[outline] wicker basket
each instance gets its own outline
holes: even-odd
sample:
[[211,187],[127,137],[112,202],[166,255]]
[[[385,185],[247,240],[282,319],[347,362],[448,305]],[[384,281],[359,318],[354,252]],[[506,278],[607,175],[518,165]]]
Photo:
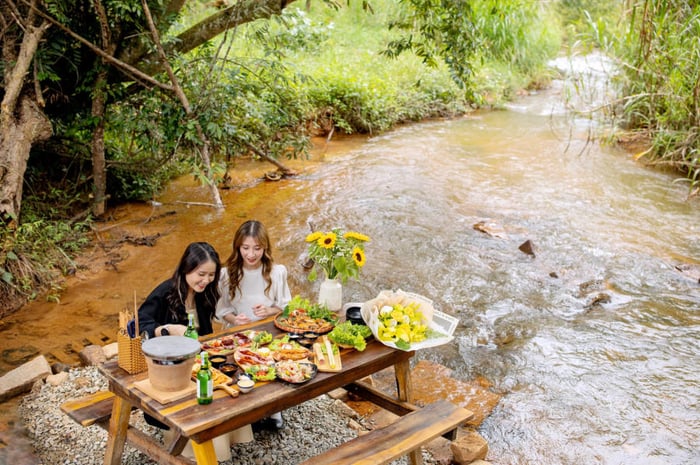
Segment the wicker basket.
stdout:
[[143,353],[141,347],[142,338],[140,336],[132,338],[125,333],[121,331],[118,334],[118,366],[131,374],[135,374],[145,371],[147,368],[146,361]]

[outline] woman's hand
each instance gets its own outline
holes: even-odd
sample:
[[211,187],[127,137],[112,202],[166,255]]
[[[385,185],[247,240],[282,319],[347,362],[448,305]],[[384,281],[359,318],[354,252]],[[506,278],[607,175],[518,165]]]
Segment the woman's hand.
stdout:
[[258,304],[253,307],[253,312],[258,318],[262,319],[276,314],[279,310],[275,307],[267,307],[262,304]]
[[[184,334],[187,328],[185,325],[177,324],[168,324],[160,327],[162,332],[162,328],[166,328],[171,336],[184,336]],[[162,333],[158,335],[162,335]]]
[[236,315],[232,313],[227,314],[223,317],[227,322],[234,326],[237,326],[249,323],[251,322],[250,318],[244,314]]

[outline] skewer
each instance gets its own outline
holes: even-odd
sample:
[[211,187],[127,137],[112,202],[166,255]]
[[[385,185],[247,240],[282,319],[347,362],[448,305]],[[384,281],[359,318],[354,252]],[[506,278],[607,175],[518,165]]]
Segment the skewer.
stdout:
[[136,291],[134,289],[134,311],[135,331],[135,337],[140,337],[139,324],[138,313],[136,297]]

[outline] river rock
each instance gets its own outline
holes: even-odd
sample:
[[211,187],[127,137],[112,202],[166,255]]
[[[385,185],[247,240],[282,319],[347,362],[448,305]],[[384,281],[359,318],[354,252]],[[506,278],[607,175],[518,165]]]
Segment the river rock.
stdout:
[[57,374],[63,372],[69,372],[72,367],[72,366],[62,362],[56,362],[51,365],[51,369],[53,374]]
[[531,240],[528,239],[519,246],[519,250],[524,253],[534,257],[535,255],[535,247]]
[[116,342],[109,344],[103,346],[103,351],[105,356],[107,360],[109,360],[113,359],[118,356],[118,344],[119,343]]
[[492,221],[488,221],[484,220],[486,221],[481,221],[473,225],[473,229],[484,233],[492,237],[504,239],[508,238],[508,235],[505,230],[502,226]]
[[100,365],[106,361],[106,357],[104,352],[101,346],[95,345],[88,345],[81,350],[79,354],[80,360],[86,365]]
[[56,374],[54,374],[47,376],[46,380],[45,380],[47,384],[51,384],[53,386],[58,386],[64,382],[68,379],[68,372],[64,371]]
[[585,297],[595,292],[601,292],[606,290],[607,286],[606,282],[601,279],[593,279],[579,284],[579,288],[578,297],[581,298]]
[[600,307],[604,304],[609,304],[612,300],[610,295],[606,293],[598,293],[591,298],[588,304],[584,307],[586,310],[590,310],[594,308]]
[[477,433],[473,431],[468,431],[451,443],[450,447],[454,456],[454,461],[460,465],[467,465],[477,460],[481,460],[485,459],[488,449],[488,445],[485,439]]
[[52,374],[50,365],[44,356],[41,355],[11,371],[0,377],[0,403],[8,399],[31,390],[32,386],[36,381],[41,380]]

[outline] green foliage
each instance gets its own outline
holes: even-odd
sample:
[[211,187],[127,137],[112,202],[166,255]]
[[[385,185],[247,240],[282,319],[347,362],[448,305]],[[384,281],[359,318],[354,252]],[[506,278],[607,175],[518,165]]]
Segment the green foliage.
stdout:
[[307,16],[302,10],[294,14],[306,19],[296,22],[297,29],[308,28],[310,33],[299,31],[299,35],[314,37],[314,50],[296,49],[286,51],[289,66],[310,77],[299,92],[308,99],[310,110],[308,115],[317,131],[328,132],[334,127],[346,133],[376,133],[384,131],[400,123],[438,115],[452,115],[466,111],[467,104],[462,92],[450,78],[445,66],[428,68],[415,56],[406,54],[389,60],[380,53],[395,34],[387,30],[386,23],[397,11],[393,2],[372,2],[374,14],[367,14],[358,2],[331,14],[325,9],[316,10]]
[[700,186],[700,133],[697,129],[700,125],[700,79],[700,39],[700,5],[681,1],[663,0],[646,0],[633,6],[629,13],[629,28],[619,42],[617,53],[624,61],[620,78],[624,103],[621,110],[625,126],[633,130],[646,133],[652,142],[651,147],[645,154],[649,163],[672,167],[686,174],[692,189]]
[[572,45],[577,43],[589,46],[604,46],[609,36],[621,24],[620,19],[625,2],[618,2],[606,0],[559,0],[556,5],[556,9],[565,32],[565,41]]
[[52,221],[41,219],[35,219],[22,222],[16,229],[0,221],[0,239],[2,246],[0,253],[0,296],[5,306],[27,299],[33,299],[42,291],[49,291],[46,299],[57,302],[60,289],[58,271],[64,275],[75,272],[76,266],[72,259],[88,242],[86,234],[90,226],[90,220],[73,224],[63,221]]
[[531,75],[539,71],[549,59],[557,54],[560,48],[558,30],[551,25],[556,24],[553,14],[538,1],[505,2],[500,0],[484,0],[474,3],[475,26],[481,39],[480,40],[479,55],[490,62],[509,64],[524,75]]

